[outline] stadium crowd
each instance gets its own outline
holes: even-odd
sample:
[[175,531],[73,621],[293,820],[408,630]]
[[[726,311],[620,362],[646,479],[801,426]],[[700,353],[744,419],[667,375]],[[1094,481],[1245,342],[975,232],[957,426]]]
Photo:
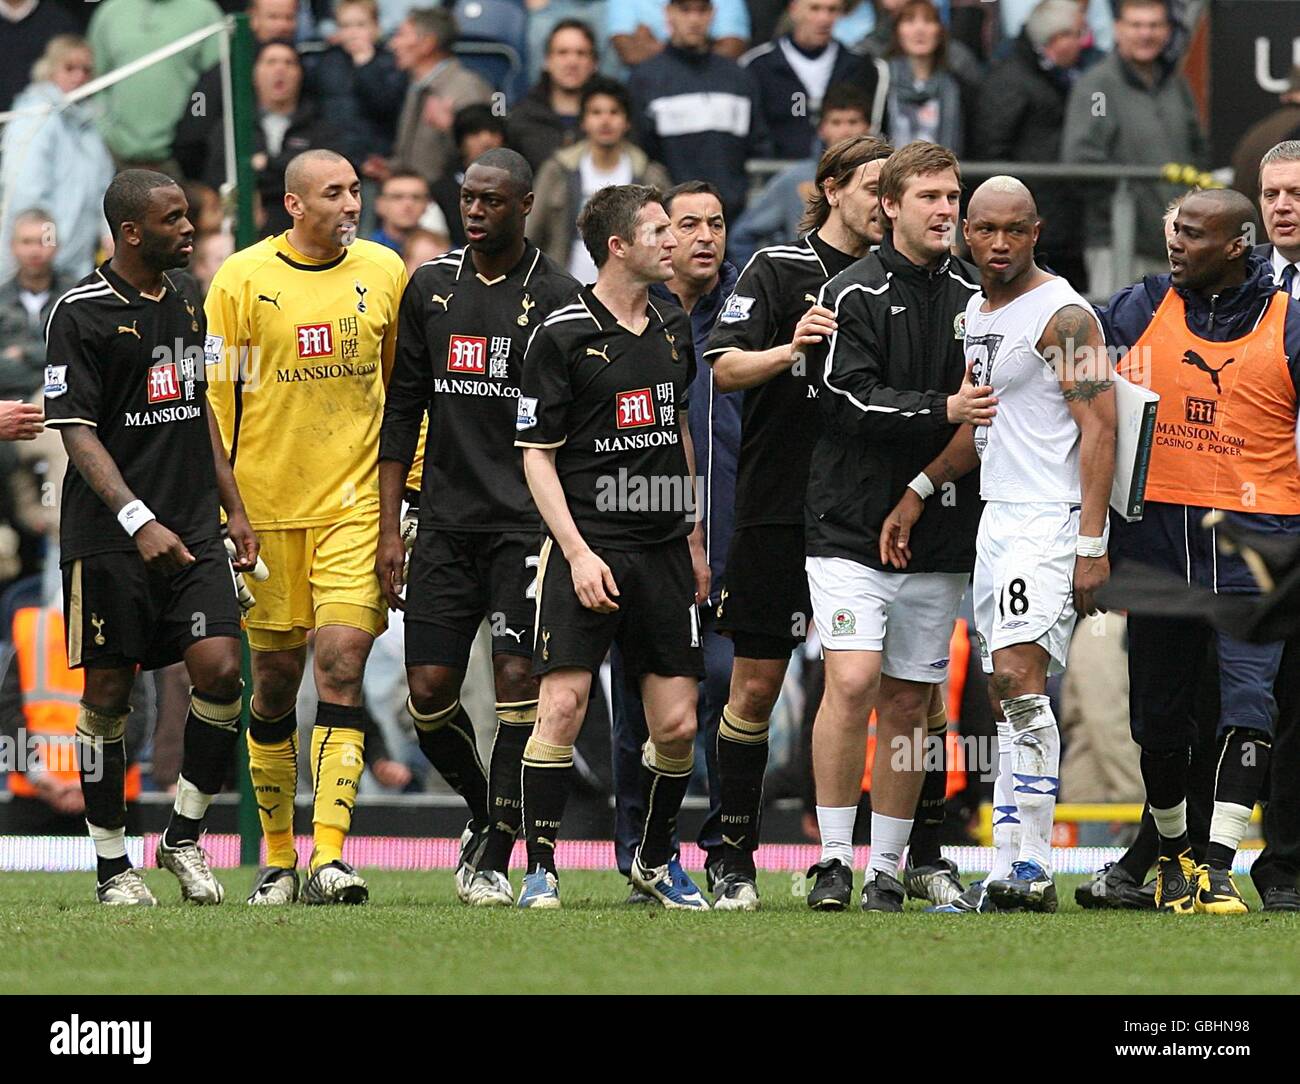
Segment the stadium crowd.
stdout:
[[[919,140],[945,146],[963,161],[1211,166],[1206,135],[1181,65],[1202,7],[1196,0],[789,0],[527,0],[469,0],[439,8],[391,0],[251,0],[257,235],[274,239],[295,224],[286,206],[286,167],[307,150],[336,150],[360,177],[360,235],[397,254],[409,277],[467,243],[461,191],[470,165],[496,149],[516,150],[531,169],[534,199],[524,227],[528,242],[579,283],[594,282],[599,269],[577,223],[593,195],[612,186],[645,185],[718,204],[719,223],[699,214],[686,225],[713,261],[689,304],[680,274],[660,297],[685,305],[699,362],[739,274],[764,246],[793,244],[809,227],[809,208],[824,198],[827,149],[872,135],[900,148]],[[11,109],[0,144],[0,401],[0,619],[18,651],[17,614],[53,597],[60,492],[68,461],[57,431],[33,434],[33,415],[8,401],[38,402],[47,383],[45,329],[56,301],[114,250],[103,212],[104,191],[122,170],[157,170],[182,184],[195,232],[190,268],[204,297],[235,251],[221,192],[228,170],[217,38],[210,38],[84,99],[64,101],[87,83],[221,18],[213,0],[105,0],[92,8],[59,0],[0,0],[0,35],[11,61],[0,75],[0,111]],[[770,766],[764,797],[801,797],[814,838],[812,723],[825,679],[816,641],[785,645],[779,673],[759,648],[743,672],[767,690],[752,701],[737,700],[730,640],[704,628],[709,691],[701,693],[699,791],[713,796],[699,842],[712,859],[722,848],[715,735],[729,703],[733,734],[747,718],[771,716],[787,751]],[[1077,801],[1142,801],[1145,791],[1122,694],[1128,679],[1123,619],[1099,613],[1079,623],[1072,666],[1049,686],[1063,730],[1060,798]],[[396,619],[365,666],[368,790],[441,788],[426,720],[444,708],[408,683]],[[1104,301],[1124,285],[1111,279],[1110,187],[1049,179],[1029,183],[1043,224],[1036,259],[1086,297]],[[178,786],[191,680],[177,663],[137,687],[128,748],[135,763],[127,793]],[[715,582],[706,609],[720,612],[746,384],[718,381],[717,434],[695,442],[696,470],[712,479],[702,518],[719,534],[708,555]],[[645,813],[634,801],[645,721],[614,654],[612,683],[595,689],[588,715],[613,724],[620,869],[628,873]],[[11,830],[83,832],[76,778],[11,785]],[[1135,278],[1168,274],[1167,211],[1186,188],[1157,182],[1138,184]],[[1242,135],[1234,184],[1258,203],[1259,159],[1300,132],[1300,68],[1276,115]],[[1133,902],[1155,855],[1155,823],[1147,816],[1132,865],[1099,875],[1089,891]],[[492,700],[501,703],[480,641],[461,699],[484,747],[491,741]],[[947,712],[966,734],[995,734],[982,674],[971,664]],[[1199,749],[1186,795],[1199,855],[1209,832],[1212,782],[1203,767],[1219,749],[1210,719],[1211,734]],[[971,772],[966,792],[924,791],[932,828],[931,885],[944,881],[937,849],[944,802],[969,815],[991,789]],[[0,722],[8,733],[24,723],[22,677],[14,654],[6,671]],[[306,757],[315,690],[294,686]],[[1293,268],[1275,262],[1277,284],[1300,295]],[[1300,908],[1286,873],[1270,884]],[[939,889],[932,902],[950,905],[956,892]],[[1295,824],[1277,834],[1294,842]]]

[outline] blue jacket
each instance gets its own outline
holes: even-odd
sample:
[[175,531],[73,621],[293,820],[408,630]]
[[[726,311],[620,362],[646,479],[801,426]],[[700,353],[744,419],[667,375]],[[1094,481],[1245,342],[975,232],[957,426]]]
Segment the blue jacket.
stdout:
[[[1130,524],[1112,516],[1112,552],[1118,559],[1129,558],[1172,571],[1197,584],[1222,593],[1257,593],[1258,586],[1239,556],[1218,553],[1215,532],[1199,528],[1206,509],[1148,501],[1142,521]],[[1244,284],[1207,300],[1197,294],[1178,289],[1186,308],[1186,322],[1191,333],[1208,341],[1225,342],[1246,336],[1253,329],[1276,290],[1268,260],[1252,252]],[[1149,277],[1117,293],[1106,306],[1097,309],[1110,348],[1132,348],[1146,330],[1168,290],[1172,287],[1169,273]],[[1300,534],[1300,517],[1228,511],[1227,516],[1247,529],[1265,533]],[[1293,382],[1300,390],[1300,304],[1291,300],[1286,317],[1284,343]]]
[[[695,453],[695,470],[702,482],[699,515],[704,526],[705,546],[711,572],[710,603],[715,605],[720,596],[733,527],[737,465],[741,438],[741,406],[744,392],[718,392],[715,386],[712,368],[702,360],[706,343],[723,305],[734,289],[739,272],[731,262],[723,261],[717,286],[699,299],[690,315],[697,368],[689,393],[688,419]],[[678,302],[665,285],[656,284],[650,288],[654,298]]]
[[671,45],[634,68],[628,82],[640,144],[650,159],[665,166],[674,184],[697,178],[712,181],[721,191],[728,221],[738,217],[749,193],[745,164],[749,158],[768,156],[771,148],[755,79],[734,61],[713,53],[688,51]]

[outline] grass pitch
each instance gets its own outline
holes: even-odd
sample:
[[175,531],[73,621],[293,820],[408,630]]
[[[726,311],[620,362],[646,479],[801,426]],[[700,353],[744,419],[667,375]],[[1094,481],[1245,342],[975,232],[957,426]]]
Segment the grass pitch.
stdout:
[[927,916],[912,902],[904,915],[812,914],[802,899],[802,881],[787,874],[760,874],[763,912],[686,914],[622,906],[627,889],[616,874],[572,872],[562,874],[563,911],[472,910],[457,904],[450,872],[386,872],[366,869],[373,901],[362,908],[251,908],[242,904],[253,870],[218,870],[227,890],[227,903],[213,909],[182,906],[173,877],[153,869],[145,877],[163,905],[151,911],[101,907],[94,903],[92,874],[0,874],[0,990],[13,993],[699,993],[1264,993],[1300,989],[1300,915],[1254,913],[1235,918],[1082,911],[1072,901],[1078,877],[1058,878],[1063,908],[1057,915]]

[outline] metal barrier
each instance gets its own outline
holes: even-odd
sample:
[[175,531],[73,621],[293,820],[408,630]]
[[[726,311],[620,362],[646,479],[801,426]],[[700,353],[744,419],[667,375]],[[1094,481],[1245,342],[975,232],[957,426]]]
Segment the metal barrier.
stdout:
[[[1132,185],[1136,182],[1166,181],[1163,166],[1147,165],[1039,163],[1003,161],[962,161],[961,166],[963,179],[982,179],[999,175],[1010,175],[1029,183],[1035,180],[1056,180],[1106,184],[1113,187],[1110,210],[1112,267],[1113,281],[1117,286],[1133,282],[1132,269],[1137,237],[1137,211]],[[754,159],[746,164],[752,190],[759,188],[771,177],[794,163],[788,160]]]

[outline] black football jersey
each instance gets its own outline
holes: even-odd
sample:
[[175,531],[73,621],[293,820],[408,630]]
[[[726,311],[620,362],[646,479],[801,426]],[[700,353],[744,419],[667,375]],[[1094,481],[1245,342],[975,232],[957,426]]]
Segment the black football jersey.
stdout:
[[[742,432],[735,501],[735,528],[775,524],[802,524],[809,465],[821,424],[816,402],[821,375],[809,371],[807,364],[797,363],[761,385],[745,389],[742,407]],[[813,231],[796,244],[771,246],[759,250],[744,268],[710,335],[705,352],[706,362],[732,350],[757,352],[790,342],[800,318],[815,303],[822,285],[857,259],[828,245]]]
[[428,420],[421,491],[421,525],[467,531],[511,531],[536,529],[540,521],[524,479],[520,452],[512,445],[527,340],[549,314],[577,292],[578,282],[530,242],[520,262],[506,274],[490,281],[478,274],[468,250],[456,250],[421,266],[414,272],[401,301],[395,362],[387,391],[378,458],[412,464],[423,414]]
[[[220,525],[214,454],[207,416],[204,352],[206,321],[195,284],[188,275],[168,275],[158,297],[143,294],[105,264],[63,295],[52,310],[48,326],[44,394],[46,425],[55,429],[78,424],[92,426],[132,492],[149,507],[159,521],[188,544],[219,535]],[[72,463],[63,482],[60,528],[62,562],[98,553],[135,550],[134,542]]]
[[645,311],[649,321],[639,335],[622,326],[586,286],[573,303],[556,310],[538,329],[528,347],[516,426],[518,447],[557,448],[556,464],[570,512],[587,544],[619,550],[639,549],[688,535],[692,525],[687,513],[693,510],[693,495],[681,433],[686,424],[687,392],[696,368],[689,318],[679,307],[649,302]]

